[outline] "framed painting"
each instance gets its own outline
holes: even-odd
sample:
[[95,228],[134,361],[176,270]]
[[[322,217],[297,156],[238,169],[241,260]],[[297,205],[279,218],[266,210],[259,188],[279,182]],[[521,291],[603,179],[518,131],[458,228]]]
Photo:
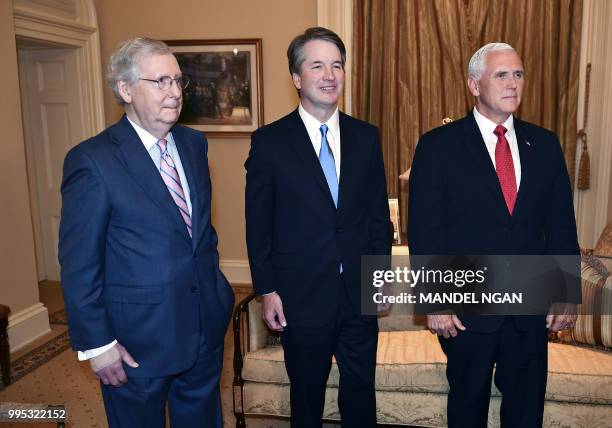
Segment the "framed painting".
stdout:
[[211,137],[243,137],[248,136],[259,127],[263,125],[263,87],[262,64],[262,39],[220,39],[218,40],[171,40],[165,41],[170,47],[177,59],[184,76],[188,77],[190,81],[183,93],[183,105],[179,123],[201,130]]

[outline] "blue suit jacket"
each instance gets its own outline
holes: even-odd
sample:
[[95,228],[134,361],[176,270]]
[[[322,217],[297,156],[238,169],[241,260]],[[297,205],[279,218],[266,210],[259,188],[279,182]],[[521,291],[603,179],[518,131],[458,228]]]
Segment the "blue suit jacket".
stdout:
[[171,129],[190,188],[192,207],[193,240],[189,237],[185,224],[158,171],[135,131],[125,116],[121,120],[98,135],[79,144],[67,154],[64,164],[59,250],[61,278],[73,349],[84,350],[103,346],[116,338],[141,365],[136,370],[126,366],[128,374],[141,377],[160,376],[178,373],[190,367],[198,357],[201,333],[209,345],[214,347],[222,344],[233,306],[233,293],[218,266],[217,235],[211,224],[211,187],[207,162],[207,142],[202,133],[177,125]]
[[297,110],[279,120],[259,129],[253,134],[250,153],[245,165],[247,171],[246,208],[247,243],[253,284],[256,292],[262,294],[277,291],[281,297],[288,323],[310,325],[327,323],[338,309],[338,302],[342,297],[339,277],[340,263],[342,265],[350,303],[356,311],[360,311],[360,256],[369,254],[386,255],[391,253],[391,230],[383,160],[377,128],[340,112],[339,122],[341,138],[341,160],[338,208],[334,203],[317,155]]
[[[545,129],[514,118],[521,165],[521,180],[513,215],[508,213],[497,175],[473,115],[471,112],[467,117],[430,131],[422,136],[415,151],[410,177],[409,200],[409,244],[412,255],[578,255],[579,251],[570,183],[561,148],[556,135]],[[502,317],[476,317],[464,319],[466,327],[481,331],[496,330],[501,323]],[[527,328],[545,327],[543,317],[521,317],[517,322]],[[573,296],[574,300],[580,301],[580,296]]]

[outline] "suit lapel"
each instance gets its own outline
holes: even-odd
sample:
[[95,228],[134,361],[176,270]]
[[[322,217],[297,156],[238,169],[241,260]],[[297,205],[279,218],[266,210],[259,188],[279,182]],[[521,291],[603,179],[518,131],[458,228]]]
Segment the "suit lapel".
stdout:
[[326,195],[326,199],[335,207],[331,193],[321,166],[305,126],[299,114],[297,108],[289,117],[289,124],[290,142],[307,170],[313,177],[315,181]]
[[359,163],[355,161],[356,151],[351,147],[356,141],[356,137],[349,126],[345,114],[340,112],[339,122],[340,128],[340,144],[341,160],[338,202],[338,211],[342,210],[346,208],[348,199],[350,183],[355,183],[359,181],[352,178],[355,174],[359,172]]
[[470,152],[474,163],[474,172],[480,175],[480,179],[485,183],[497,207],[506,217],[510,216],[502,192],[498,177],[475,119],[472,112],[465,118],[464,131],[464,142]]
[[111,129],[111,138],[114,143],[118,145],[115,155],[124,166],[130,175],[150,198],[158,205],[161,211],[186,239],[191,240],[189,236],[183,219],[176,205],[164,183],[159,173],[136,132],[128,121],[127,117],[124,115],[120,121]]
[[201,223],[202,204],[204,199],[204,195],[198,194],[198,190],[203,188],[197,179],[199,175],[194,164],[194,156],[188,145],[187,138],[180,127],[175,126],[172,130],[172,135],[174,139],[183,169],[185,174],[190,191],[190,199],[192,207],[192,211],[191,215],[192,221],[192,231],[194,247],[196,249],[198,240],[201,236],[203,229]]

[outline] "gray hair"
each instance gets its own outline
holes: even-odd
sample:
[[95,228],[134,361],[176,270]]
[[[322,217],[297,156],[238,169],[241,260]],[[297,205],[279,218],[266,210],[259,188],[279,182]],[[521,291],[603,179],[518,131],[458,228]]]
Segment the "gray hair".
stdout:
[[305,59],[303,55],[303,49],[306,43],[313,40],[320,40],[332,43],[337,47],[340,53],[342,66],[344,67],[346,60],[346,48],[340,37],[335,32],[323,27],[312,27],[305,30],[304,33],[297,36],[292,40],[288,48],[287,53],[290,74],[300,74],[301,67]]
[[492,52],[499,51],[508,50],[516,52],[514,48],[510,45],[506,43],[496,43],[490,43],[483,46],[474,53],[469,62],[468,69],[468,76],[472,77],[479,82],[483,74],[486,67],[486,58],[488,54]]
[[140,62],[145,56],[172,54],[170,48],[162,41],[144,37],[137,37],[123,42],[119,48],[111,55],[107,69],[107,81],[120,105],[126,104],[119,92],[117,82],[124,81],[130,84],[135,83],[140,77],[137,69]]

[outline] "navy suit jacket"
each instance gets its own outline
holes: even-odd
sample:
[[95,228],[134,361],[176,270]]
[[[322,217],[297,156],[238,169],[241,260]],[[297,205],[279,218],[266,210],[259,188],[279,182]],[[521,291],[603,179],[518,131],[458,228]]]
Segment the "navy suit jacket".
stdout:
[[217,235],[211,224],[211,186],[207,161],[207,140],[201,133],[177,124],[171,129],[190,188],[192,207],[193,240],[189,237],[185,224],[158,171],[133,127],[124,115],[119,122],[70,150],[65,159],[62,192],[63,202],[60,229],[59,251],[61,278],[73,349],[82,350],[97,348],[117,339],[141,366],[136,369],[126,368],[128,376],[148,377],[170,375],[186,370],[195,362],[199,352],[201,333],[210,346],[215,347],[222,344],[233,306],[233,293],[218,266]]
[[288,323],[311,325],[327,323],[338,309],[338,302],[342,297],[339,276],[341,263],[350,302],[357,313],[360,309],[360,269],[361,255],[374,254],[391,254],[391,230],[383,160],[377,128],[340,112],[339,122],[341,138],[341,160],[338,207],[336,208],[317,156],[297,109],[288,115],[273,123],[258,129],[252,136],[251,150],[245,165],[247,171],[246,202],[247,241],[251,273],[255,290],[259,295],[275,291],[280,295]]
[[[410,176],[409,197],[409,245],[413,255],[579,255],[570,181],[559,142],[555,134],[545,129],[514,118],[521,166],[521,180],[513,215],[508,212],[496,172],[474,117],[472,112],[466,117],[423,134],[416,148]],[[467,328],[484,331],[497,329],[503,317],[468,317],[463,321]],[[516,321],[526,327],[544,327],[543,317],[521,317]],[[573,296],[578,302],[581,297]]]

